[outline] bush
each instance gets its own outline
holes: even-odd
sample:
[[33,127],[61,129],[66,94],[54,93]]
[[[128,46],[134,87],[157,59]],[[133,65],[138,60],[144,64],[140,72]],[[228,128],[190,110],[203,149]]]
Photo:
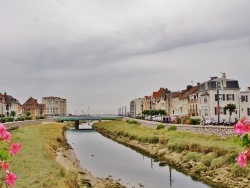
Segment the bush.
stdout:
[[212,160],[210,168],[211,167],[213,169],[219,168],[219,167],[223,166],[223,165],[225,162],[225,157],[221,157],[223,156],[216,158]]
[[168,126],[168,131],[173,131],[177,130],[177,127],[173,125],[169,127]]
[[194,152],[190,152],[184,157],[184,161],[187,162],[191,160],[196,161],[197,161],[197,162],[201,160],[202,155],[200,153]]
[[18,121],[24,121],[25,119],[25,117],[19,117],[15,120]]
[[29,116],[25,116],[25,118],[24,116],[25,120],[31,120],[33,118]]
[[158,124],[160,125],[157,125],[157,130],[162,129],[166,128],[164,127],[166,126],[162,124]]
[[159,137],[154,135],[150,137],[149,143],[155,144],[159,142]]
[[14,120],[14,118],[12,117],[6,117],[5,120],[5,122],[13,122]]
[[0,121],[0,123],[5,123],[5,121],[6,123],[5,118],[1,118]]
[[196,118],[197,119],[190,119],[190,124],[193,125],[199,125],[200,123],[200,119]]
[[217,154],[213,152],[211,152],[202,157],[201,161],[202,165],[203,163],[204,165],[209,167],[210,166],[213,159],[217,157]]
[[132,124],[141,125],[141,123],[135,120],[127,120],[125,121],[129,124]]
[[177,124],[181,124],[181,118],[177,118],[176,122]]
[[246,177],[244,176],[248,175],[249,171],[247,168],[242,168],[236,163],[235,163],[232,168],[232,172],[231,170],[232,174],[232,176],[235,177]]

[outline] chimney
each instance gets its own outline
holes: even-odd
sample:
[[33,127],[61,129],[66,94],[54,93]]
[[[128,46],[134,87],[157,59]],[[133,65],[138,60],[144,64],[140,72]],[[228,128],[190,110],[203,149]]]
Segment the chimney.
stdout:
[[224,73],[222,73],[222,84],[223,88],[226,87],[227,87],[226,74]]
[[187,90],[189,90],[194,86],[191,85],[187,85]]

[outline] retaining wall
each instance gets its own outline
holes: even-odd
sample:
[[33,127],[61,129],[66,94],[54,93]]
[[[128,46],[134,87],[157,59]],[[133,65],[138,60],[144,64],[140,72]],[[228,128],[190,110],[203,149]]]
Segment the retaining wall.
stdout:
[[158,126],[156,125],[163,124],[167,126],[165,127],[168,127],[172,125],[174,125],[177,127],[177,131],[189,132],[198,134],[211,135],[217,135],[223,137],[229,137],[235,135],[233,131],[233,127],[231,126],[222,126],[200,125],[192,125],[174,124],[169,124],[158,122],[142,120],[138,119],[124,118],[124,120],[130,119],[131,120],[135,120],[141,122],[142,125],[145,126],[153,128],[155,128]]

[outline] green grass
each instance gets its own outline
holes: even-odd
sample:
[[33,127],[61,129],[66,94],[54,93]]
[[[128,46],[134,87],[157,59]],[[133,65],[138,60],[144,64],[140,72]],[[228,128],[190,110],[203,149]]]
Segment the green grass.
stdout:
[[[210,136],[177,131],[170,131],[166,129],[159,129],[151,128],[139,125],[130,124],[125,121],[115,121],[103,122],[99,122],[94,125],[94,127],[102,132],[114,135],[115,136],[121,136],[126,137],[137,140],[144,143],[158,143],[163,145],[171,151],[180,153],[184,151],[191,152],[197,152],[207,157],[203,158],[204,165],[209,165],[213,164],[213,168],[220,165],[222,159],[227,163],[235,163],[235,157],[238,153],[245,149],[232,142],[231,138],[221,138],[217,136]],[[224,156],[223,158],[220,158],[212,162],[213,158],[221,157],[219,156]],[[153,142],[152,141],[153,138],[158,138],[158,142],[157,139]]]
[[[62,143],[63,137],[63,125],[55,124],[45,124],[41,125],[28,126],[18,129],[11,132],[13,138],[13,142],[18,142],[23,144],[20,154],[16,155],[11,158],[11,168],[10,170],[17,174],[18,178],[16,182],[15,187],[23,188],[30,187],[34,188],[47,187],[61,187],[59,188],[69,187],[70,182],[75,181],[75,174],[71,173],[67,173],[55,160],[55,152],[59,147],[63,147]],[[68,147],[66,145],[64,147]]]

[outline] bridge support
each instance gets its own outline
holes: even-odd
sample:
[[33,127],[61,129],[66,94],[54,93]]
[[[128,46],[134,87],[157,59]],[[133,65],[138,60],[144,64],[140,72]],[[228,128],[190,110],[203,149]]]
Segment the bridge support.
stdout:
[[75,129],[78,130],[79,130],[79,120],[76,120],[75,123]]

